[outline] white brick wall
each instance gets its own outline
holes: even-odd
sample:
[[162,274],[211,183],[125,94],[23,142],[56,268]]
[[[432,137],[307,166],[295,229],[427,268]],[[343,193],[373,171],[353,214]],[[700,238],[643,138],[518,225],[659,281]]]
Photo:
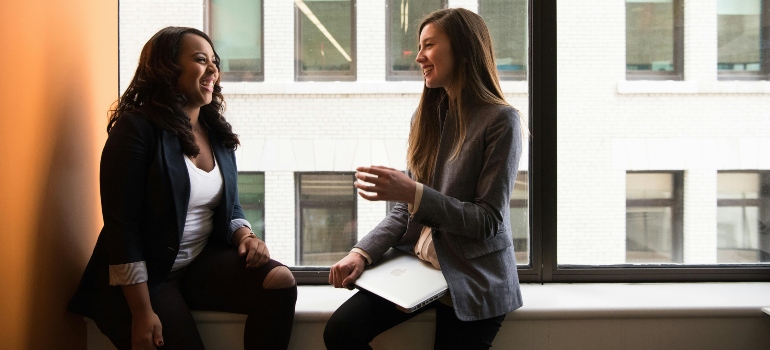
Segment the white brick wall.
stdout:
[[[560,264],[613,264],[625,262],[625,175],[627,170],[685,170],[684,233],[685,263],[709,263],[715,261],[716,234],[716,171],[735,169],[770,169],[770,82],[729,82],[716,80],[716,0],[685,0],[684,81],[625,81],[625,3],[619,0],[559,1],[558,12],[558,114],[558,259]],[[260,83],[224,83],[228,119],[241,137],[242,147],[237,150],[239,169],[266,172],[266,236],[274,258],[293,265],[295,258],[295,212],[294,171],[351,171],[356,165],[381,164],[404,169],[409,120],[419,100],[420,83],[385,82],[385,9],[383,1],[357,0],[357,82],[294,82],[294,6],[291,0],[264,0],[265,81]],[[203,28],[203,0],[148,1],[126,0],[120,2],[120,65],[121,89],[125,88],[133,74],[141,47],[158,29],[172,24]],[[385,215],[385,205],[358,199],[358,233],[364,235]],[[502,82],[508,101],[528,116],[528,99],[526,82]],[[449,6],[477,10],[477,0],[450,0]],[[527,148],[520,169],[528,170]]]
[[264,59],[265,81],[294,81],[294,39],[295,11],[294,2],[289,0],[263,0],[264,16]]
[[767,112],[770,105],[767,95],[751,92],[768,92],[766,82],[716,82],[716,0],[685,0],[685,82],[625,82],[625,9],[623,1],[604,0],[592,2],[560,2],[558,8],[558,153],[558,258],[560,264],[624,263],[625,170],[685,170],[684,229],[684,263],[712,263],[716,261],[716,170],[743,169],[767,169],[770,162],[762,145],[770,145],[770,119]]
[[265,241],[271,253],[271,258],[288,265],[294,265],[295,261],[295,240],[296,235],[295,204],[296,199],[294,173],[292,172],[277,172],[265,172]]
[[384,0],[373,1],[359,0],[355,2],[357,9],[356,14],[357,18],[356,29],[357,63],[357,81],[384,81],[386,72],[386,56],[383,54],[386,49],[386,9]]
[[119,61],[120,91],[123,92],[130,82],[136,69],[141,50],[144,45],[157,31],[168,26],[182,26],[191,27],[203,30],[204,18],[204,0],[165,0],[161,1],[147,0],[120,0],[119,5],[119,42],[120,48]]
[[685,79],[693,81],[715,81],[717,76],[715,67],[717,66],[717,19],[716,12],[717,0],[684,0],[684,21],[685,25],[684,58],[687,63],[684,68]]
[[684,186],[684,260],[684,264],[712,264],[717,262],[717,227],[716,223],[717,211],[717,173],[711,169],[694,169],[685,171]]

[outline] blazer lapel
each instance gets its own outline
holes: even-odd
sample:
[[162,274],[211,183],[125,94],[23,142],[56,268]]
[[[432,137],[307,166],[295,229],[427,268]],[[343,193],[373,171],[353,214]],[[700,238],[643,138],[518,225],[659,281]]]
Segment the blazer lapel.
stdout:
[[178,244],[184,231],[187,208],[189,204],[190,190],[190,180],[184,158],[185,156],[182,150],[177,137],[166,131],[162,131],[162,143],[161,147],[163,158],[168,174],[170,186],[172,194],[177,223],[177,239],[176,244]]
[[224,220],[228,225],[221,225],[215,226],[215,231],[219,227],[229,227],[229,220],[232,216],[234,198],[237,196],[237,177],[236,166],[233,161],[233,157],[231,157],[228,151],[221,142],[211,133],[209,133],[209,139],[223,179],[223,193],[220,212],[225,217],[220,217],[220,220]]

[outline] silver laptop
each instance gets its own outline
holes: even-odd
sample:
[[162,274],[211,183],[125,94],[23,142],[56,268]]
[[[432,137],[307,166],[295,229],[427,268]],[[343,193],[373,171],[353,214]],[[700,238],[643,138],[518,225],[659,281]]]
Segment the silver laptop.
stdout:
[[354,283],[356,288],[370,292],[394,303],[402,311],[409,313],[413,312],[446,294],[448,287],[442,272],[434,267],[429,263],[425,262],[414,256],[394,248],[390,248],[377,263],[368,267]]

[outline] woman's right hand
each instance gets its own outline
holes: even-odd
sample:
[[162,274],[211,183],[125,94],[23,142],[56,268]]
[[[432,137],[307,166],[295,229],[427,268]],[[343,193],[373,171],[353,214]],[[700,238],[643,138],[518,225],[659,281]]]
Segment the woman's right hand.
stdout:
[[351,251],[348,255],[333,265],[330,270],[329,281],[336,288],[342,288],[353,289],[353,284],[363,271],[365,266],[364,257],[360,254]]
[[132,346],[132,350],[153,350],[164,345],[162,333],[162,326],[158,317],[155,313],[150,311],[139,315],[132,315],[132,337],[131,342]]

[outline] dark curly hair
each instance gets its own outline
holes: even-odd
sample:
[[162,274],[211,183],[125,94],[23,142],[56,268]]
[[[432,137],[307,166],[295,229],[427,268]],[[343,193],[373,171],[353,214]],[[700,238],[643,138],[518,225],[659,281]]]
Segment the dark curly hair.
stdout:
[[[182,70],[178,63],[183,35],[188,34],[197,35],[205,39],[213,47],[211,39],[203,31],[186,27],[165,27],[158,32],[143,46],[137,69],[131,82],[122,96],[118,99],[116,107],[110,111],[110,117],[107,129],[108,133],[117,120],[126,113],[139,112],[145,115],[156,126],[177,136],[183,151],[188,156],[196,156],[201,152],[195,141],[190,120],[182,108],[186,102],[185,96],[177,89],[176,85]],[[204,128],[214,133],[227,148],[234,149],[239,145],[238,136],[232,132],[232,127],[223,116],[225,105],[218,78],[214,85],[212,102],[200,108],[199,121]],[[217,69],[219,69],[219,57],[214,50]]]

